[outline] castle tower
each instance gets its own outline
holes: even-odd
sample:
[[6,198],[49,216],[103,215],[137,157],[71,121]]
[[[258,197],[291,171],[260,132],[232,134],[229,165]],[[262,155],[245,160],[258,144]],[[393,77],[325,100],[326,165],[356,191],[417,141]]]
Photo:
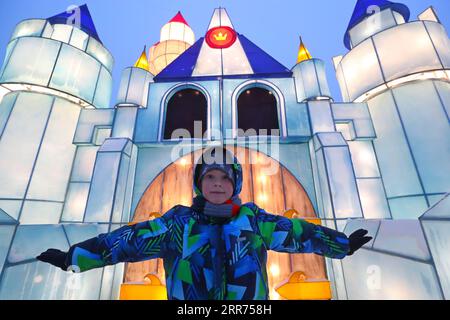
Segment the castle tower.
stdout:
[[155,43],[149,50],[149,58],[150,72],[154,75],[156,75],[192,45],[195,41],[195,36],[193,31],[184,18],[179,10],[178,13],[167,23],[161,29],[159,42]]
[[[0,107],[0,223],[2,248],[0,267],[0,299],[20,298],[25,299],[86,299],[110,298],[114,269],[99,270],[90,275],[76,279],[56,268],[49,268],[34,259],[45,247],[66,250],[71,245],[85,238],[109,230],[109,224],[82,225],[96,151],[110,133],[114,109],[109,108],[112,85],[113,58],[99,38],[87,6],[83,5],[79,7],[70,6],[67,11],[47,19],[33,19],[20,22],[16,27],[7,48],[6,58],[0,73],[0,85],[2,96]],[[106,286],[102,288],[102,279],[110,278]]]
[[445,29],[439,22],[434,10],[430,8],[420,15],[418,21],[410,21],[410,11],[405,5],[383,0],[358,0],[343,41],[349,52],[343,56],[334,58],[336,72],[344,102],[366,102],[369,108],[377,136],[373,144],[390,209],[393,218],[416,218],[450,191],[450,129],[449,125],[450,95],[450,43]]
[[[344,44],[350,50],[347,54],[333,59],[344,102],[367,107],[370,115],[367,123],[373,124],[374,131],[370,137],[366,134],[361,135],[359,141],[355,140],[351,132],[361,126],[353,122],[337,124],[337,128],[345,136],[350,149],[365,219],[348,221],[345,231],[349,233],[359,228],[366,228],[374,239],[362,248],[357,256],[342,261],[342,271],[338,268],[334,269],[340,297],[351,299],[448,299],[450,292],[448,241],[450,174],[450,136],[449,117],[450,95],[449,71],[450,63],[450,41],[433,8],[429,8],[418,16],[419,20],[410,22],[410,11],[405,5],[384,0],[358,0],[344,39]],[[339,283],[338,279],[345,279],[345,283]]]
[[81,110],[85,108],[98,109],[109,107],[112,82],[111,74],[113,63],[112,56],[100,41],[90,16],[89,9],[85,5],[73,9],[72,15],[66,12],[47,19],[38,19],[26,20],[18,24],[8,45],[7,56],[1,72],[0,85],[8,92],[3,98],[0,109],[0,152],[2,156],[0,162],[0,176],[2,186],[0,190],[0,207],[22,223],[59,223],[76,148],[72,143]]
[[[134,66],[125,68],[123,71],[116,103],[116,106],[125,107],[144,107],[147,105],[148,85],[153,80],[153,76],[150,72],[151,67],[151,63],[148,62],[146,53],[144,49]],[[128,108],[128,113],[132,109]]]

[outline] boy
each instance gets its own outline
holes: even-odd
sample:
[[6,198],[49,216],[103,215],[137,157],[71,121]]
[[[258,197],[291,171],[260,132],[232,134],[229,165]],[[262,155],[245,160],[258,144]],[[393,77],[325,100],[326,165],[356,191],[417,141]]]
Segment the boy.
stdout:
[[372,238],[365,236],[368,231],[360,229],[347,238],[345,234],[298,219],[289,219],[282,216],[269,214],[252,202],[242,205],[238,196],[242,187],[242,169],[236,158],[227,149],[216,147],[205,150],[194,169],[194,188],[196,196],[191,207],[176,205],[160,218],[132,225],[125,226],[107,234],[103,234],[72,246],[67,253],[51,248],[36,258],[66,270],[71,269],[81,272],[121,262],[133,262],[162,257],[164,264],[168,299],[191,300],[223,300],[227,299],[240,300],[265,300],[269,298],[268,281],[266,269],[267,250],[292,253],[314,253],[337,259],[341,259],[352,254]]

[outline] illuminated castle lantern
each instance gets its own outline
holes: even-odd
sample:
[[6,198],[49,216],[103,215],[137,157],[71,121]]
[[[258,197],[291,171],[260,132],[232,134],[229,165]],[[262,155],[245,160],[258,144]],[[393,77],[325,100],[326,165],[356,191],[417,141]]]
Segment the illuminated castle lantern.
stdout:
[[[345,260],[331,260],[317,255],[268,252],[267,265],[270,299],[450,299],[450,183],[450,41],[433,8],[427,9],[413,22],[407,6],[383,0],[359,0],[356,6],[343,42],[350,51],[333,59],[344,102],[337,102],[330,92],[323,61],[313,56],[301,40],[296,64],[289,70],[237,30],[224,8],[215,9],[206,33],[197,40],[180,12],[162,28],[160,42],[151,48],[147,59],[145,47],[135,64],[123,70],[115,102],[110,103],[113,58],[101,41],[85,4],[48,19],[32,19],[19,22],[6,48],[6,58],[0,73],[0,299],[163,299],[166,282],[162,259],[104,267],[79,274],[66,273],[34,258],[49,247],[67,250],[70,245],[128,224],[159,217],[176,204],[190,205],[193,197],[191,169],[205,147],[223,143],[236,154],[243,168],[242,202],[253,201],[268,212],[292,218],[300,218],[348,233],[364,227],[374,239]],[[243,291],[230,286],[229,295],[239,298]]]
[[152,46],[149,51],[149,56],[150,72],[154,75],[156,75],[186,50],[195,42],[195,36],[193,31],[188,24],[181,13],[179,11],[169,22],[162,27],[160,35],[160,41]]

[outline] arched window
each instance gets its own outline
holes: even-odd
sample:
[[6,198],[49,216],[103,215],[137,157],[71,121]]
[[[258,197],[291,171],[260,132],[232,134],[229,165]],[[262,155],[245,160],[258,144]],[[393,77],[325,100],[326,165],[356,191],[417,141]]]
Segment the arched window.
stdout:
[[254,135],[255,134],[253,130],[247,131],[250,129],[254,129],[257,135],[261,134],[259,130],[266,129],[266,135],[275,135],[275,133],[270,131],[275,128],[279,136],[279,125],[277,107],[277,101],[273,92],[263,88],[257,87],[253,87],[244,90],[239,96],[237,102],[238,126],[240,136]]
[[164,139],[171,139],[174,131],[178,129],[185,129],[190,132],[190,137],[194,138],[194,121],[201,121],[202,125],[202,137],[195,137],[196,138],[202,138],[207,129],[207,101],[205,96],[198,90],[189,88],[190,89],[184,89],[177,92],[170,98],[167,104],[164,131]]

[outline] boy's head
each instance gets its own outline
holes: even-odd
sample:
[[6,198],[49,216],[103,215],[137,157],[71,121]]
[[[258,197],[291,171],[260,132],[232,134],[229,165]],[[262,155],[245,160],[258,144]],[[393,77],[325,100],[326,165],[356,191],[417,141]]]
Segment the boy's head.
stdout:
[[202,196],[208,201],[215,204],[222,204],[234,196],[240,193],[242,185],[242,172],[241,167],[231,152],[221,147],[213,147],[205,150],[196,165],[194,172],[194,189],[197,195]]
[[206,172],[200,179],[200,185],[202,193],[205,199],[210,202],[214,204],[222,204],[232,197],[234,189],[234,185],[232,180],[229,177],[223,170],[217,169],[213,169]]

